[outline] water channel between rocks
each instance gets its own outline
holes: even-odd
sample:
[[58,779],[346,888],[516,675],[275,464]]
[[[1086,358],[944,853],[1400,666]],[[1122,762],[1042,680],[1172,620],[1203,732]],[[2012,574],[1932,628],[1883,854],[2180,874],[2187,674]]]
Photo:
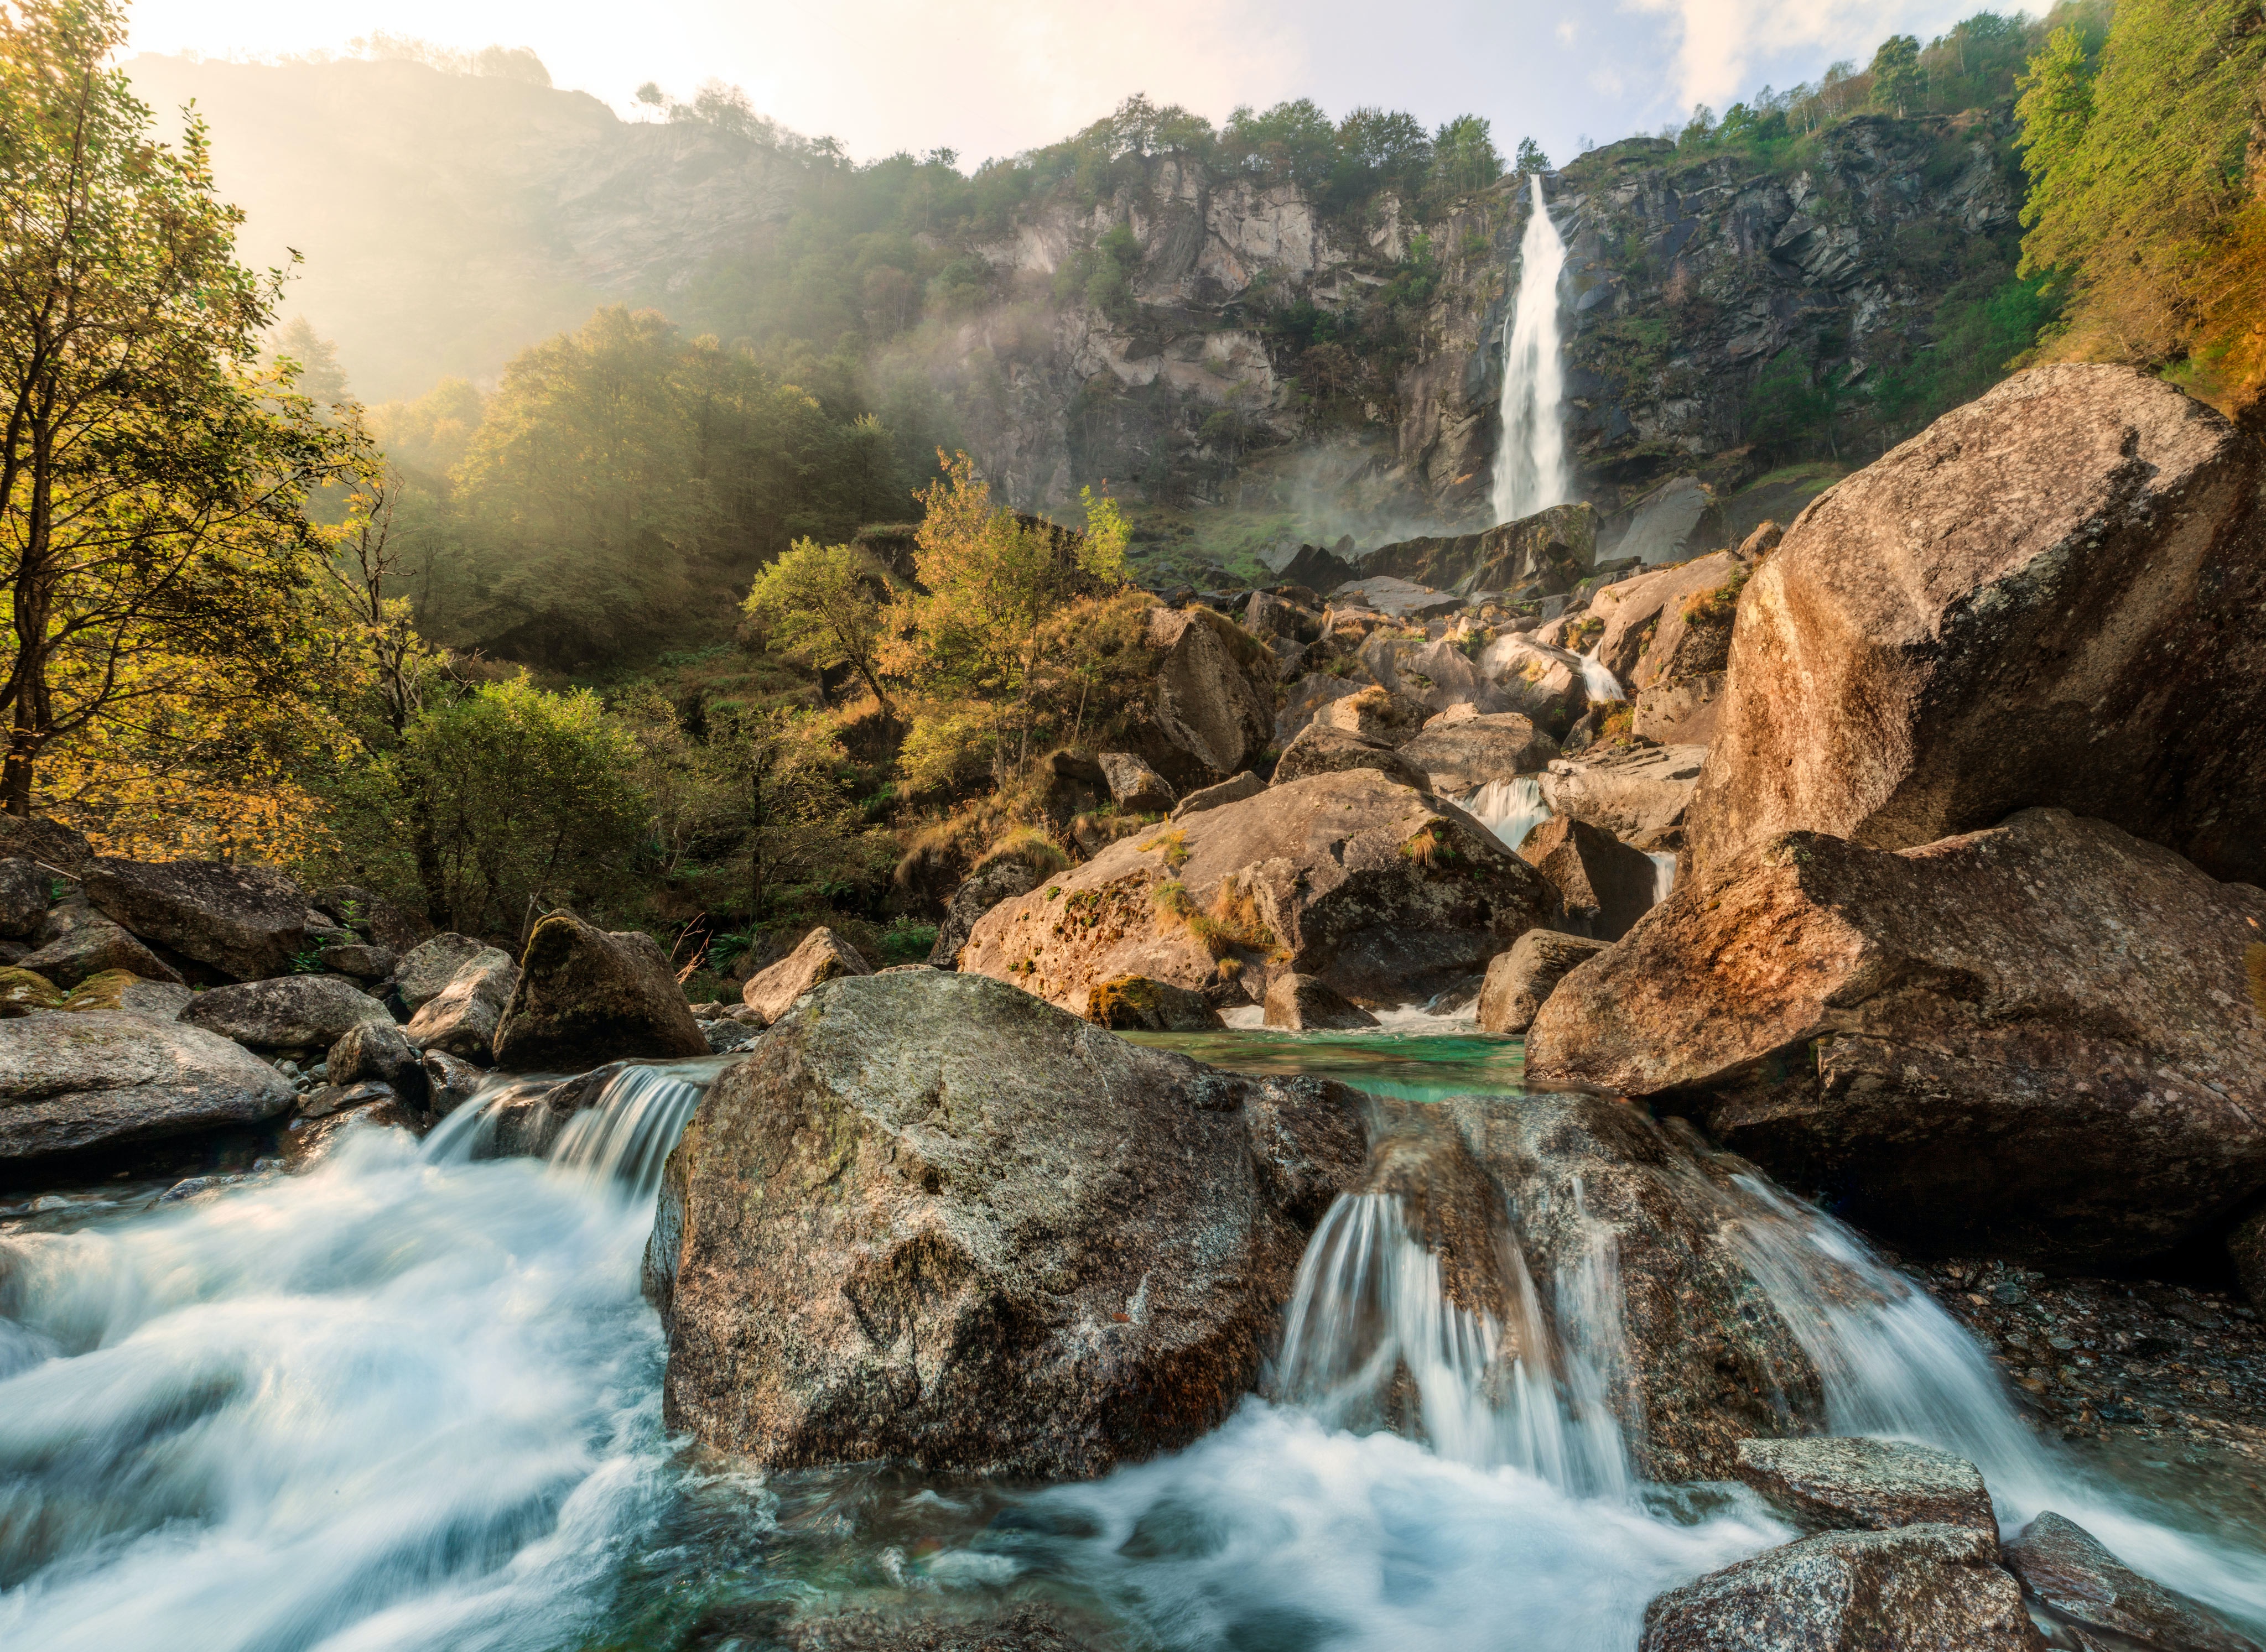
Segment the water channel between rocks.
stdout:
[[[1652,1595],[1791,1535],[1756,1498],[1736,1488],[1646,1486],[1597,1394],[1615,1355],[1611,1255],[1529,1288],[1555,1294],[1559,1372],[1486,1379],[1500,1329],[1444,1300],[1437,1263],[1406,1236],[1391,1198],[1341,1198],[1312,1239],[1268,1391],[1187,1450],[1086,1484],[1018,1488],[935,1482],[875,1466],[761,1478],[669,1441],[660,1423],[662,1335],[638,1283],[662,1161],[721,1060],[626,1069],[540,1161],[475,1159],[483,1110],[465,1107],[420,1146],[396,1132],[354,1135],[313,1174],[259,1176],[167,1203],[157,1187],[109,1186],[0,1219],[0,1646],[49,1649],[754,1648],[779,1644],[789,1619],[815,1602],[882,1614],[979,1609],[1024,1597],[1114,1628],[1115,1645],[1245,1652],[1633,1648]],[[1831,1220],[1757,1183],[1742,1187],[1744,1263],[1821,1370],[1833,1430],[1926,1440],[1976,1461],[2009,1526],[2049,1506],[2078,1519],[2138,1568],[2266,1627],[2266,1541],[2116,1485],[2024,1428],[1982,1351],[1945,1313]],[[1323,1073],[1408,1103],[1478,1094],[1518,1107],[1519,1046],[1413,1014],[1378,1035],[1218,1034],[1142,1038],[1246,1072]],[[1398,1364],[1418,1396],[1413,1439],[1374,1425],[1378,1382]]]

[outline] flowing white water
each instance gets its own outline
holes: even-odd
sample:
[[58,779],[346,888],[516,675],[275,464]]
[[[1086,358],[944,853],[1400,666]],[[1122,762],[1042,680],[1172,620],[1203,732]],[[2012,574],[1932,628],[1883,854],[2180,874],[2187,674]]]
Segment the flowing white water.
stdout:
[[1545,204],[1540,175],[1531,177],[1531,211],[1519,248],[1520,272],[1517,293],[1505,321],[1503,378],[1500,405],[1502,427],[1493,477],[1492,504],[1496,522],[1512,521],[1567,500],[1572,485],[1565,455],[1561,404],[1565,395],[1558,291],[1568,253]]
[[1611,670],[1597,659],[1599,644],[1588,653],[1580,656],[1585,695],[1589,702],[1623,702],[1627,698],[1625,690]]
[[1488,782],[1454,801],[1515,851],[1536,826],[1551,818],[1553,811],[1544,798],[1538,777],[1518,775],[1508,780]]
[[1648,855],[1656,867],[1651,902],[1656,906],[1668,898],[1674,889],[1677,857],[1673,853],[1652,853]]

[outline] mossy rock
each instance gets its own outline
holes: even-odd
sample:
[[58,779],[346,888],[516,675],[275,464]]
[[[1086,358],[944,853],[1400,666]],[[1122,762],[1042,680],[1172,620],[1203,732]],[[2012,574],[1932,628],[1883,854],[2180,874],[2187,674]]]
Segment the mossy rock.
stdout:
[[24,1015],[34,1011],[61,1009],[66,1001],[66,994],[46,977],[32,971],[11,966],[0,966],[0,1017]]
[[1224,1026],[1222,1019],[1200,993],[1140,975],[1126,974],[1098,983],[1090,989],[1086,1019],[1112,1030],[1175,1032],[1216,1030]]

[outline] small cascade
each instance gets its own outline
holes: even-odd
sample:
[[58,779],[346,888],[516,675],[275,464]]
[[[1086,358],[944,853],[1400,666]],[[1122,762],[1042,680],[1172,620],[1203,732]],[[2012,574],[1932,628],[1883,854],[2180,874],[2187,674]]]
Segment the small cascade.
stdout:
[[[546,1076],[493,1078],[428,1136],[423,1153],[430,1162],[458,1162],[535,1150],[558,1170],[595,1185],[610,1187],[625,1200],[648,1205],[659,1189],[662,1168],[725,1059],[698,1058],[664,1065],[624,1063],[566,1081]],[[507,1141],[515,1123],[530,1116],[542,1121],[532,1140]],[[563,1098],[572,1109],[561,1126],[548,1116]]]
[[1543,797],[1539,778],[1530,775],[1517,775],[1508,780],[1488,782],[1456,801],[1459,806],[1496,834],[1507,846],[1516,851],[1535,827],[1551,818],[1553,811]]
[[1674,888],[1677,861],[1677,855],[1670,853],[1649,853],[1648,857],[1656,868],[1652,892],[1652,904],[1656,906],[1669,898]]
[[1515,520],[1567,500],[1572,488],[1565,453],[1562,412],[1564,382],[1558,290],[1568,251],[1546,209],[1539,173],[1530,178],[1531,209],[1519,248],[1519,277],[1517,295],[1506,320],[1499,446],[1494,468],[1492,506],[1497,522]]
[[1580,656],[1585,695],[1590,702],[1624,702],[1627,697],[1623,688],[1611,670],[1596,657],[1601,644]]

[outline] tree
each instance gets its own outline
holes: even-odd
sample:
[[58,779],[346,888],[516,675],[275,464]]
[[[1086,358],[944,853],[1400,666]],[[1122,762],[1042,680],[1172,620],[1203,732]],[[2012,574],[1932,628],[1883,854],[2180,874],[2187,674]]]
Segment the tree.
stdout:
[[1515,170],[1521,174],[1546,173],[1552,170],[1546,155],[1531,137],[1523,137],[1517,146]]
[[178,149],[154,142],[122,71],[103,66],[127,41],[123,11],[110,0],[32,0],[0,15],[0,566],[8,629],[0,673],[0,713],[9,723],[0,805],[20,818],[55,797],[41,768],[76,746],[77,790],[125,796],[135,763],[179,769],[183,753],[219,753],[216,733],[238,715],[257,723],[307,693],[321,650],[315,587],[323,546],[305,509],[310,488],[338,475],[351,455],[282,372],[262,380],[252,370],[281,285],[235,262],[232,237],[242,215],[216,194],[204,127],[191,111]]
[[883,600],[889,590],[887,575],[867,553],[848,545],[822,546],[806,537],[759,574],[743,603],[743,611],[765,630],[773,644],[789,658],[820,669],[849,667],[874,695],[885,721],[895,716],[881,675],[881,655],[889,635]]
[[782,890],[839,871],[853,862],[859,820],[837,775],[843,760],[830,718],[819,712],[779,709],[752,710],[727,702],[709,707],[712,727],[707,748],[724,797],[734,799],[747,867],[747,891],[751,921],[762,922]]
[[1484,118],[1466,113],[1440,127],[1433,143],[1434,189],[1444,197],[1453,197],[1487,187],[1502,175],[1502,162],[1492,142],[1490,123]]
[[1876,49],[1870,69],[1873,82],[1872,95],[1876,106],[1902,117],[1919,105],[1923,84],[1919,62],[1919,43],[1915,36],[1903,34],[1888,36]]

